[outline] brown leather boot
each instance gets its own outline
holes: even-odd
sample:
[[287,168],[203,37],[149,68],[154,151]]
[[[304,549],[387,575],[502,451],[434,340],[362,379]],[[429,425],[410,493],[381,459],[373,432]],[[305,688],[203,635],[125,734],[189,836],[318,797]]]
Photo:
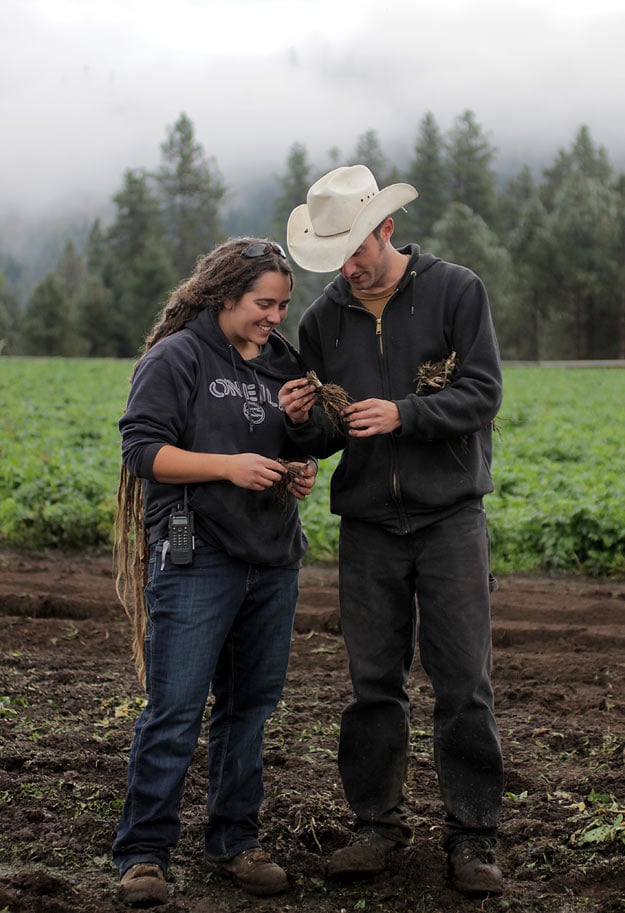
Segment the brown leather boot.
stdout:
[[467,839],[456,844],[448,854],[448,865],[449,877],[455,889],[465,894],[474,895],[500,895],[503,890],[503,877],[490,841],[485,839]]
[[119,900],[130,906],[141,907],[148,907],[162,905],[168,902],[168,891],[163,872],[158,865],[149,863],[140,863],[132,866],[123,874],[118,889]]
[[372,829],[362,829],[357,831],[349,845],[336,851],[329,860],[327,870],[329,877],[344,878],[355,878],[371,876],[380,873],[386,868],[391,854],[398,846],[397,842],[384,836]]
[[250,848],[225,861],[211,864],[218,874],[230,878],[236,886],[251,894],[258,896],[268,896],[281,893],[287,889],[288,885],[287,875],[283,869],[271,860],[268,854],[259,848]]

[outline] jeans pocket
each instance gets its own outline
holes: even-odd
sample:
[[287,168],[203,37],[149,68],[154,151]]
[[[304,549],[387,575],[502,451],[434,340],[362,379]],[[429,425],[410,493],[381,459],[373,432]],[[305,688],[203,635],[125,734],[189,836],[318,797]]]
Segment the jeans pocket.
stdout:
[[144,598],[146,611],[148,618],[148,622],[151,623],[152,615],[152,609],[155,602],[155,595],[154,591],[157,585],[163,570],[163,563],[164,556],[163,551],[166,540],[159,540],[151,546],[146,584],[144,588]]

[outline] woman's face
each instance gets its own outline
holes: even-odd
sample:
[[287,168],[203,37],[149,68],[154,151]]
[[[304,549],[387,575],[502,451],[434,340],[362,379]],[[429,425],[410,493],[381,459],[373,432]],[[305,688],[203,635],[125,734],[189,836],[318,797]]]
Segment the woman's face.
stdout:
[[222,330],[231,343],[244,355],[255,346],[261,346],[265,344],[272,330],[278,326],[286,318],[291,292],[291,284],[288,276],[276,271],[267,271],[260,275],[250,290],[237,301],[229,298],[224,300],[224,308],[218,313],[218,321]]

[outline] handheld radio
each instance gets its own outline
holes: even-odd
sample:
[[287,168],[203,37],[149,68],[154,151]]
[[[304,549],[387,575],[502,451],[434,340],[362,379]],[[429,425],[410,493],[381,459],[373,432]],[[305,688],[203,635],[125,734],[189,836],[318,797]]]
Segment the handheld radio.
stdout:
[[194,522],[193,511],[189,510],[187,504],[187,490],[185,485],[184,506],[178,505],[169,515],[169,529],[170,559],[174,565],[189,565],[193,562],[194,544]]

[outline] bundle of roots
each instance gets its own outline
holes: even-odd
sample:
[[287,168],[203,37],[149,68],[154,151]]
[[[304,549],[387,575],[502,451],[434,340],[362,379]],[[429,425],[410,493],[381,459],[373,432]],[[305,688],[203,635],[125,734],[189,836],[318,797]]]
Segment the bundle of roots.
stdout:
[[[416,395],[425,395],[437,392],[446,388],[451,384],[459,365],[455,350],[448,357],[436,362],[427,362],[419,367],[416,380]],[[493,431],[500,432],[495,418],[490,424]],[[467,438],[463,435],[462,440],[466,443]]]
[[448,357],[436,362],[427,362],[420,366],[418,370],[416,381],[416,393],[419,395],[425,395],[442,390],[449,386],[453,379],[458,367],[458,360],[454,350]]
[[319,379],[315,372],[311,370],[306,375],[306,379],[310,381],[316,388],[316,403],[321,406],[336,431],[341,432],[340,414],[352,401],[348,394],[341,386],[331,383],[322,383]]
[[289,486],[294,479],[299,475],[302,470],[302,465],[282,459],[277,460],[284,466],[286,471],[282,474],[281,478],[274,484],[273,489],[278,500],[284,507],[288,502]]

